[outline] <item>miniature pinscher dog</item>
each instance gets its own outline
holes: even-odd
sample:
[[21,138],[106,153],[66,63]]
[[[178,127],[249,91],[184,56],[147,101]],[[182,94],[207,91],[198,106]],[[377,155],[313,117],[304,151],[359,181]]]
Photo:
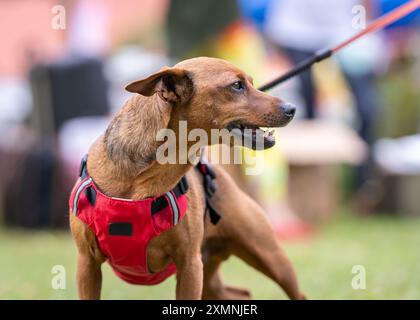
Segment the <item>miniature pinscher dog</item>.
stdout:
[[[96,140],[89,150],[86,169],[97,190],[107,199],[124,199],[135,202],[159,197],[175,187],[185,175],[188,182],[188,190],[185,195],[188,201],[185,214],[180,221],[148,242],[146,256],[147,271],[152,275],[166,269],[170,264],[176,267],[176,299],[247,299],[251,296],[249,290],[226,285],[221,281],[220,268],[222,262],[235,255],[277,283],[291,299],[303,299],[293,267],[278,243],[263,209],[237,186],[229,175],[219,165],[212,165],[216,188],[211,200],[213,208],[222,215],[218,223],[212,223],[206,211],[206,200],[202,174],[194,168],[194,163],[161,164],[156,158],[157,149],[165,142],[155,139],[160,129],[170,129],[178,135],[179,121],[187,121],[189,131],[198,127],[208,133],[213,129],[239,130],[245,140],[263,137],[263,149],[274,145],[274,137],[259,127],[271,128],[284,126],[290,122],[296,112],[293,106],[254,88],[252,78],[227,61],[213,58],[201,57],[183,61],[170,68],[165,68],[147,78],[133,82],[126,87],[127,91],[135,93],[115,115],[105,133]],[[77,259],[77,283],[79,298],[84,299],[100,299],[102,278],[101,265],[109,259],[98,238],[109,230],[97,230],[94,225],[81,220],[74,206],[70,211],[70,227],[78,250]],[[251,134],[247,136],[245,129],[250,129]],[[125,214],[116,212],[115,216]],[[195,155],[200,158],[200,151]],[[192,145],[188,141],[187,148]]]

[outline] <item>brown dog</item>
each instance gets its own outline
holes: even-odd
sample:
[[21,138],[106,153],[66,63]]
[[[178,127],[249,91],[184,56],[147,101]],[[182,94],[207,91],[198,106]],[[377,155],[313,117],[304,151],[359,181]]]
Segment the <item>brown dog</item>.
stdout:
[[[205,202],[201,176],[192,164],[161,164],[156,161],[156,150],[162,142],[155,141],[158,130],[168,128],[177,133],[180,119],[188,122],[188,129],[201,128],[210,134],[210,129],[254,128],[253,137],[265,133],[256,127],[278,127],[286,125],[293,117],[295,108],[252,87],[252,79],[230,63],[218,59],[202,57],[184,61],[171,68],[167,68],[145,79],[131,83],[125,89],[136,94],[120,110],[112,121],[104,135],[100,136],[90,149],[87,169],[90,175],[104,194],[118,198],[139,199],[161,195],[173,188],[185,174],[189,182],[187,213],[180,223],[150,241],[147,250],[148,269],[155,273],[162,270],[171,262],[175,263],[177,270],[176,299],[242,299],[251,297],[247,290],[227,286],[222,283],[219,270],[220,264],[233,253],[280,285],[291,299],[300,299],[305,297],[299,290],[294,270],[276,240],[266,216],[260,207],[237,187],[229,176],[218,166],[213,166],[217,176],[217,190],[212,199],[213,205],[222,215],[222,219],[214,226],[205,215]],[[79,296],[83,299],[99,299],[101,289],[101,265],[106,259],[102,253],[90,228],[70,212],[71,230],[78,248],[77,267],[77,281]],[[273,137],[264,134],[264,146],[269,147],[274,144]]]

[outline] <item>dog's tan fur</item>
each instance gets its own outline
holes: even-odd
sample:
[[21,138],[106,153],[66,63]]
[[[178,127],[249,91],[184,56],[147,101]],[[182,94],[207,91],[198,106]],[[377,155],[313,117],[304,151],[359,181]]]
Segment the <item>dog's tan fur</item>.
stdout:
[[[295,274],[289,261],[279,246],[263,211],[257,204],[238,188],[230,177],[219,166],[214,166],[217,176],[217,190],[212,200],[215,207],[224,217],[214,226],[205,215],[205,201],[201,175],[188,164],[160,164],[154,159],[159,143],[155,140],[158,129],[169,128],[178,133],[179,120],[187,120],[188,129],[201,128],[210,133],[211,128],[222,129],[230,122],[238,120],[264,127],[274,127],[285,125],[288,121],[279,107],[281,101],[252,88],[252,79],[234,66],[222,60],[210,58],[197,58],[184,61],[172,68],[167,68],[143,80],[137,81],[127,86],[128,91],[139,93],[132,97],[115,116],[104,135],[98,138],[89,151],[87,170],[104,194],[121,198],[142,199],[163,194],[175,186],[182,176],[187,175],[190,187],[187,196],[189,201],[187,213],[181,222],[170,230],[151,240],[148,247],[148,268],[154,272],[164,269],[169,262],[173,261],[177,267],[176,299],[241,299],[251,297],[247,290],[224,285],[220,279],[219,265],[233,253],[278,283],[292,300],[304,298],[303,294],[299,291]],[[106,260],[99,249],[94,235],[84,223],[70,212],[70,226],[78,249],[77,276],[78,291],[80,299],[99,299],[101,290],[101,264]],[[241,95],[230,90],[229,84],[241,79],[246,85],[246,93]]]

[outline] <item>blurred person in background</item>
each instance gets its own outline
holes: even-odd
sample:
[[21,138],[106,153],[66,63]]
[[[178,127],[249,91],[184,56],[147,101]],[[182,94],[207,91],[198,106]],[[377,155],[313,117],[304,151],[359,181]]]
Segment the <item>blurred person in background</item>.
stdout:
[[[265,1],[266,10],[264,20],[260,19],[260,27],[266,40],[284,53],[295,64],[311,56],[315,51],[332,46],[360,31],[360,25],[353,25],[356,6],[361,5],[371,13],[374,1],[340,0],[280,0],[278,1]],[[377,101],[375,85],[375,72],[378,67],[379,56],[384,54],[380,37],[376,34],[371,34],[338,54],[337,58],[344,76],[353,95],[358,117],[358,133],[368,146],[372,146],[377,106]],[[309,119],[314,119],[319,116],[315,87],[312,71],[308,70],[299,75],[300,91],[304,101],[305,117]],[[355,188],[361,187],[371,176],[371,159],[369,155],[367,161],[357,169]]]
[[[418,196],[418,192],[420,180],[420,155],[419,151],[420,141],[420,45],[420,8],[400,20],[385,28],[385,35],[389,45],[388,51],[391,58],[390,70],[380,78],[379,88],[382,99],[381,112],[378,119],[377,134],[379,138],[375,143],[373,151],[378,178],[380,182],[377,186],[379,196],[375,204],[376,211],[387,212],[416,216],[420,214],[420,202]],[[407,2],[407,0],[379,0],[379,6],[381,14],[385,14]]]

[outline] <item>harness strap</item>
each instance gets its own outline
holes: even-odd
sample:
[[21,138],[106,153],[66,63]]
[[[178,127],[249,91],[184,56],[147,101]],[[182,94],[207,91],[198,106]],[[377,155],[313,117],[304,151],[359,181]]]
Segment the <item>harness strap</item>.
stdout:
[[[188,182],[185,176],[183,176],[176,186],[171,190],[163,195],[157,198],[152,202],[151,211],[152,215],[157,213],[164,209],[169,205],[172,207],[173,215],[174,215],[173,220],[174,225],[178,223],[180,214],[177,199],[188,191],[189,187]],[[88,156],[87,154],[82,158],[79,170],[79,177],[83,180],[88,177],[87,168],[87,160]],[[87,198],[92,205],[95,205],[96,199],[96,190],[90,186],[85,189],[85,193]],[[83,188],[80,188],[80,193],[87,184],[83,184]],[[79,195],[77,195],[76,200],[77,201]],[[90,177],[90,183],[92,180]],[[77,211],[77,206],[75,210]]]
[[[188,191],[189,187],[186,177],[184,176],[172,190],[157,198],[152,202],[151,211],[152,215],[153,215],[164,209],[169,205],[171,205],[174,216],[173,225],[177,224],[179,220],[179,208],[176,200]],[[220,213],[212,206],[211,199],[216,191],[215,178],[216,180],[216,175],[212,168],[208,164],[201,162],[196,166],[203,176],[203,183],[205,192],[206,204],[206,208],[209,213],[210,220],[213,224],[217,224],[221,217]],[[96,199],[96,192],[94,188],[89,186],[85,189],[86,197],[92,205],[95,205]],[[86,179],[88,175],[86,166],[87,162],[87,154],[82,159],[79,171],[79,175],[82,180]],[[86,185],[91,182],[91,178],[89,178],[89,183],[83,183],[79,188],[78,193],[80,193]],[[77,194],[75,200],[77,201],[79,194]],[[75,206],[75,212],[77,212],[77,206]]]
[[209,213],[210,221],[215,225],[218,223],[221,217],[220,213],[215,209],[211,203],[211,199],[214,194],[216,190],[216,186],[214,180],[216,179],[216,175],[212,168],[207,164],[200,161],[197,167],[203,176],[203,181],[205,192],[206,204],[206,208]]
[[75,194],[73,201],[72,208],[73,212],[77,217],[77,213],[78,209],[77,205],[80,195],[84,189],[87,190],[84,188],[90,184],[91,184],[92,180],[91,178],[87,179],[84,179],[78,187]]
[[152,216],[165,208],[169,205],[171,205],[174,215],[174,225],[178,223],[179,219],[179,210],[178,205],[176,199],[187,192],[189,188],[188,182],[185,175],[172,190],[157,198],[152,203],[151,212],[152,210]]

